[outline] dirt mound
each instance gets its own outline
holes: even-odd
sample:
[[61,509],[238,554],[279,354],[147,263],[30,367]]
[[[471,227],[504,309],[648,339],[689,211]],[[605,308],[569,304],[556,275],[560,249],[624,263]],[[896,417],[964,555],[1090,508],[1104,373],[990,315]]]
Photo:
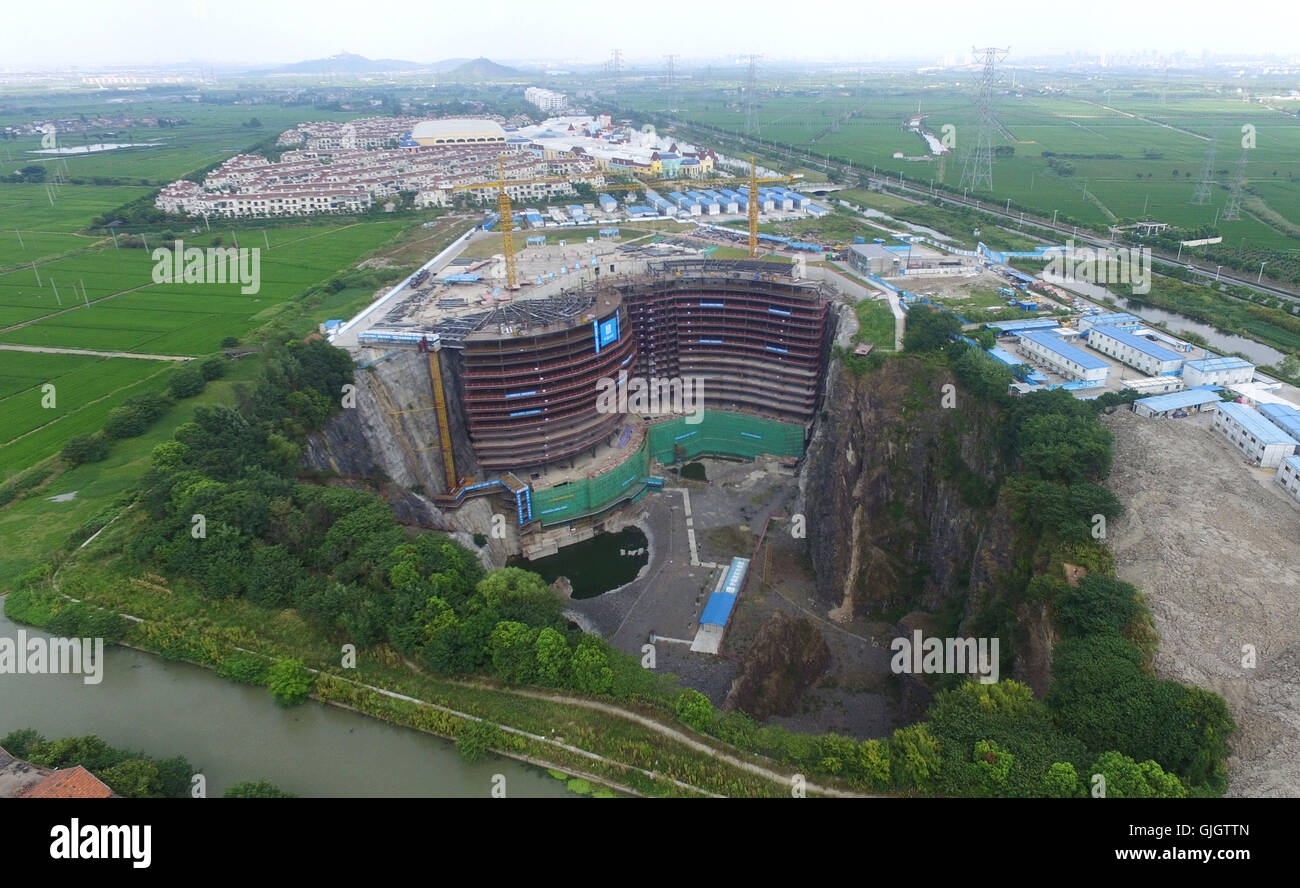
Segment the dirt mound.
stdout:
[[827,669],[831,661],[831,652],[821,632],[810,620],[775,611],[765,620],[746,653],[742,670],[733,683],[724,705],[726,709],[738,708],[760,721],[774,715],[789,715],[793,713],[802,695]]
[[[1116,556],[1118,575],[1145,591],[1162,641],[1153,662],[1158,675],[1210,688],[1224,696],[1239,727],[1231,739],[1229,795],[1251,797],[1300,796],[1300,619],[1300,511],[1272,480],[1273,471],[1249,468],[1237,450],[1211,429],[1208,417],[1152,421],[1122,410],[1104,420],[1116,435],[1114,467],[1108,482],[1125,507],[1125,515],[1110,525],[1107,536]],[[1258,659],[1253,669],[1243,665],[1243,646],[1252,646]]]

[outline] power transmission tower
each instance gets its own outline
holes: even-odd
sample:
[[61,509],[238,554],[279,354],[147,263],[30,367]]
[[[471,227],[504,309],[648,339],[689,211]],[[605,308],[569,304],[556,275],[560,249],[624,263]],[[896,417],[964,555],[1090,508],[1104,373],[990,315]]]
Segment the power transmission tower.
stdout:
[[748,74],[744,93],[745,107],[745,118],[744,135],[748,136],[752,134],[756,136],[761,135],[761,129],[754,108],[754,99],[757,83],[757,64],[761,56],[752,53],[749,57]]
[[[996,62],[1006,55],[1010,50],[993,47],[973,48],[972,53],[984,56],[984,65],[976,101],[977,127],[974,149],[966,151],[963,169],[958,187],[975,191],[982,188],[989,191],[993,189],[992,176],[993,136],[998,127],[993,110],[993,100]],[[970,145],[970,141],[966,139],[966,145]]]
[[617,81],[620,77],[622,68],[622,59],[621,50],[616,48],[611,55],[609,66],[613,79]]
[[1230,192],[1222,214],[1220,218],[1224,220],[1239,220],[1247,159],[1249,149],[1243,148],[1237,164],[1232,183]]
[[667,62],[666,79],[666,84],[670,92],[675,86],[675,64],[678,57],[676,54],[670,54],[665,57]]
[[1198,205],[1204,205],[1209,201],[1213,182],[1215,160],[1220,128],[1216,127],[1204,161],[1200,176],[1191,203]]

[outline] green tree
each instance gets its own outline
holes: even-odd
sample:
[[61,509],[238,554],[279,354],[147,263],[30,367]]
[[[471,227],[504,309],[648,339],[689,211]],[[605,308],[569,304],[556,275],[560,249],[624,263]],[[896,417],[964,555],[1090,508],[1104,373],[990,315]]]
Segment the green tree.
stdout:
[[116,793],[124,798],[157,798],[162,796],[162,783],[157,766],[152,762],[142,758],[131,758],[99,771],[96,775]]
[[687,688],[679,694],[675,703],[675,710],[678,717],[682,722],[700,733],[707,733],[712,725],[715,718],[715,710],[710,700],[697,690]]
[[570,683],[576,690],[592,694],[600,694],[608,690],[612,681],[613,673],[608,664],[608,656],[600,645],[599,640],[592,636],[585,636],[573,653],[570,666]]
[[313,681],[313,675],[305,668],[300,660],[288,658],[280,658],[269,668],[267,675],[267,687],[278,705],[286,707],[302,703],[308,699]]
[[108,454],[108,443],[104,438],[98,435],[78,435],[69,440],[65,445],[61,453],[62,458],[73,466],[77,465],[102,461]]
[[204,381],[212,381],[220,378],[225,375],[227,368],[225,359],[221,357],[213,357],[204,361],[199,367],[199,371]]
[[926,790],[934,780],[941,766],[941,748],[939,742],[930,732],[926,724],[917,724],[897,729],[893,736],[890,752],[891,771],[898,786],[905,789]]
[[560,633],[551,627],[544,627],[539,631],[535,644],[535,657],[537,666],[536,679],[540,684],[553,687],[561,685],[568,671],[571,654],[568,643]]
[[951,335],[961,332],[961,323],[954,315],[931,308],[922,304],[915,304],[907,314],[903,343],[905,350],[913,352],[935,351],[944,348],[951,339]]
[[223,793],[223,798],[297,798],[295,794],[283,790],[268,781],[262,780],[242,781],[231,786]]
[[1175,775],[1166,773],[1155,761],[1147,760],[1140,763],[1118,752],[1112,751],[1102,754],[1093,765],[1090,774],[1102,774],[1105,779],[1105,794],[1107,798],[1185,798],[1187,794],[1185,788]]
[[168,381],[168,389],[173,396],[179,399],[190,398],[202,392],[205,386],[205,379],[199,369],[191,366],[185,366],[175,372]]
[[1073,764],[1066,762],[1055,762],[1051,766],[1044,778],[1042,796],[1050,798],[1078,798],[1086,795],[1086,791],[1081,784]]

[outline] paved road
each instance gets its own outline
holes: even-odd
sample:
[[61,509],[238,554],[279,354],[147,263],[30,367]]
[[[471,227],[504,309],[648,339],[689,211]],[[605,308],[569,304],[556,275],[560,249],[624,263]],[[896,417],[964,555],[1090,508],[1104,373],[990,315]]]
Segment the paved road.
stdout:
[[14,351],[53,354],[65,354],[100,357],[133,358],[151,360],[180,362],[192,360],[192,356],[179,356],[136,353],[113,351],[104,351],[74,348],[64,348],[7,344],[0,344],[0,351]]

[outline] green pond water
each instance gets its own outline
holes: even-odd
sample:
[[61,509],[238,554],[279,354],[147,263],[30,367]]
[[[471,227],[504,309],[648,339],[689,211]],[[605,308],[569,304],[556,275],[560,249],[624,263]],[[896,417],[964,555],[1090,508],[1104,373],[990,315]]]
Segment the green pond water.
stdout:
[[532,561],[516,556],[508,564],[538,573],[549,583],[562,576],[567,577],[573,585],[572,598],[577,599],[590,598],[619,587],[635,579],[638,572],[648,561],[648,550],[636,556],[619,553],[647,549],[647,537],[639,528],[629,527],[617,532],[600,534],[590,539],[563,548],[556,554]]

